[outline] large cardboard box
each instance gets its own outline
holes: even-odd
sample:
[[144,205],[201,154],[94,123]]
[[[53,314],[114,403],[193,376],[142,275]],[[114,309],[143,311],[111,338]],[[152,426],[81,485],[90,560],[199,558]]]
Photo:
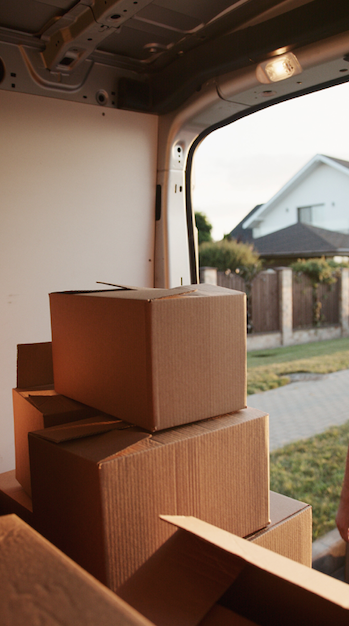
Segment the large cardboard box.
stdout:
[[319,626],[347,626],[349,619],[349,587],[345,584],[291,560],[194,518],[166,517],[162,518],[177,526],[179,530],[118,590],[117,594],[158,626],[204,626],[216,626],[250,623],[266,626],[308,626],[313,623]]
[[120,289],[86,292],[50,293],[55,390],[60,393],[153,432],[242,409],[246,406],[246,322],[245,293],[208,285],[194,285],[172,289]]
[[27,494],[31,497],[31,487],[28,441],[28,432],[86,418],[97,414],[97,410],[58,394],[53,387],[52,350],[51,343],[42,343],[40,344],[23,344],[17,346],[17,388],[12,390],[15,440],[16,478]]
[[116,420],[108,424],[105,420],[93,419],[29,434],[33,503],[33,507],[40,532],[88,571],[115,591],[172,533],[173,529],[159,520],[159,513],[194,515],[244,537],[269,523],[269,456],[268,415],[256,409],[245,409],[237,413],[207,420],[151,435],[138,428]]
[[250,541],[309,567],[312,565],[312,508],[310,505],[271,491],[270,494],[270,524],[264,529],[260,530],[246,538]]
[[35,626],[39,625],[52,626],[151,626],[150,622],[69,559],[36,532],[14,515],[0,517],[1,556],[0,561],[0,588],[1,626]]

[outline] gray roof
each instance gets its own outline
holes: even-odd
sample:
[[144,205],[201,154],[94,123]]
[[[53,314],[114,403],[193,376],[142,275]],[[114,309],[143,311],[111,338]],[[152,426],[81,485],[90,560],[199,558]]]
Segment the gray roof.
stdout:
[[239,242],[247,243],[253,241],[252,229],[247,228],[243,228],[243,225],[246,219],[259,209],[263,205],[259,204],[254,207],[234,228],[229,234],[229,238],[235,239]]
[[302,223],[298,223],[253,240],[254,248],[264,257],[301,257],[334,256],[334,255],[345,256],[349,255],[349,234],[345,234],[316,227]]

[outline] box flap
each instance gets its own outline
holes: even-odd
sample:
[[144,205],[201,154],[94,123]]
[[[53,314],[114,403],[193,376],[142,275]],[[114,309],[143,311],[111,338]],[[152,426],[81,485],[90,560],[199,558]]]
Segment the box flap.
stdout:
[[[97,281],[97,284],[100,284],[108,286],[117,287],[119,291],[127,292],[132,291],[142,292],[147,295],[155,295],[149,299],[154,300],[177,297],[181,297],[189,293],[194,293],[197,289],[193,287],[188,290],[187,286],[183,287],[179,287],[170,289],[152,288],[144,288],[133,286],[123,285],[119,285],[111,283],[106,283],[101,281]],[[165,291],[167,295],[160,296],[159,293],[161,291]]]
[[35,401],[31,402],[35,405],[36,401],[34,398],[38,398],[38,403],[40,403],[40,399],[60,395],[53,389],[49,388],[45,389],[40,388],[38,389],[31,389],[17,390],[20,396],[33,400]]
[[152,301],[177,297],[182,297],[197,291],[197,286],[183,286],[170,289],[152,288],[145,288],[105,290],[86,292],[76,292],[75,295],[82,295],[86,296],[115,298],[147,301],[151,302]]
[[[28,391],[24,392],[20,392],[22,396],[26,397],[29,403],[39,410],[45,416],[67,413],[76,413],[76,411],[80,411],[84,406],[84,405],[50,390],[46,394],[46,389],[44,393],[42,390],[40,394],[39,390],[35,392]],[[92,413],[93,409],[91,409],[90,414]],[[98,410],[93,412],[98,413]]]
[[100,583],[15,515],[7,515],[0,518],[1,553],[0,568],[0,590],[1,624],[9,626],[37,625],[74,626],[152,626],[151,623],[128,606],[106,587]]
[[114,430],[122,430],[132,428],[132,425],[117,419],[110,418],[105,415],[100,415],[94,417],[85,419],[70,423],[51,427],[40,431],[36,431],[35,434],[49,441],[56,443],[61,443],[72,440],[96,435]]
[[228,296],[226,297],[238,296],[242,298],[246,297],[245,293],[240,291],[215,285],[211,285],[206,283],[202,283],[195,285],[191,286],[196,288],[192,295],[195,297],[211,297],[213,296],[222,297]]
[[175,533],[117,590],[117,594],[128,603],[158,626],[197,626],[213,606],[237,578],[245,564],[241,561],[222,551],[218,558],[212,551],[212,547],[205,544],[201,541],[193,541],[193,537],[186,533]]
[[115,285],[111,283],[103,283],[98,281],[99,284],[103,284],[112,287],[116,287],[116,289],[93,290],[80,291],[58,292],[63,294],[103,297],[153,301],[163,299],[176,298],[190,295],[196,297],[226,296],[228,297],[237,296],[245,298],[245,294],[242,292],[218,286],[206,284],[197,284],[175,287],[170,289],[156,288],[149,288],[129,286]]
[[52,345],[49,341],[45,343],[23,344],[17,345],[17,387],[23,389],[28,389],[32,387],[47,386],[53,385]]
[[280,555],[245,540],[193,517],[179,516],[159,516],[164,520],[172,524],[178,528],[186,531],[195,537],[199,538],[225,552],[233,555],[238,559],[274,576],[307,591],[347,610],[349,609],[349,589],[348,585]]
[[115,287],[121,290],[136,290],[140,289],[139,287],[135,286],[123,285],[117,284],[101,281],[96,281],[96,284],[99,284],[112,287]]

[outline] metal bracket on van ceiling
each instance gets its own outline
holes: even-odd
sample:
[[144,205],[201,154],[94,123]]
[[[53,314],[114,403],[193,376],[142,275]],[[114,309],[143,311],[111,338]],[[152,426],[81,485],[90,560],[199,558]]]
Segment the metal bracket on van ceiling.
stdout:
[[45,48],[41,54],[46,67],[51,71],[70,73],[79,64],[84,61],[103,40],[121,29],[121,25],[131,18],[144,7],[152,2],[152,0],[141,0],[131,3],[127,0],[81,0],[74,7],[43,32],[41,38],[45,44]]

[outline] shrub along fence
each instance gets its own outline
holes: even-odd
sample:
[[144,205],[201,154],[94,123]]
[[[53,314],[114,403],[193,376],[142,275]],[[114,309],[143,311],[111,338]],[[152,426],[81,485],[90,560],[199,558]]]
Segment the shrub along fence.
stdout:
[[[251,293],[248,304],[249,308],[248,349],[255,349],[300,343],[349,335],[349,269],[342,269],[340,278],[333,285],[318,285],[318,293],[321,304],[321,312],[319,326],[313,326],[313,310],[312,287],[311,282],[307,276],[294,274],[290,268],[279,268],[260,272],[252,282]],[[207,282],[229,288],[247,292],[244,280],[238,274],[219,272],[213,268],[200,268],[200,282]]]

